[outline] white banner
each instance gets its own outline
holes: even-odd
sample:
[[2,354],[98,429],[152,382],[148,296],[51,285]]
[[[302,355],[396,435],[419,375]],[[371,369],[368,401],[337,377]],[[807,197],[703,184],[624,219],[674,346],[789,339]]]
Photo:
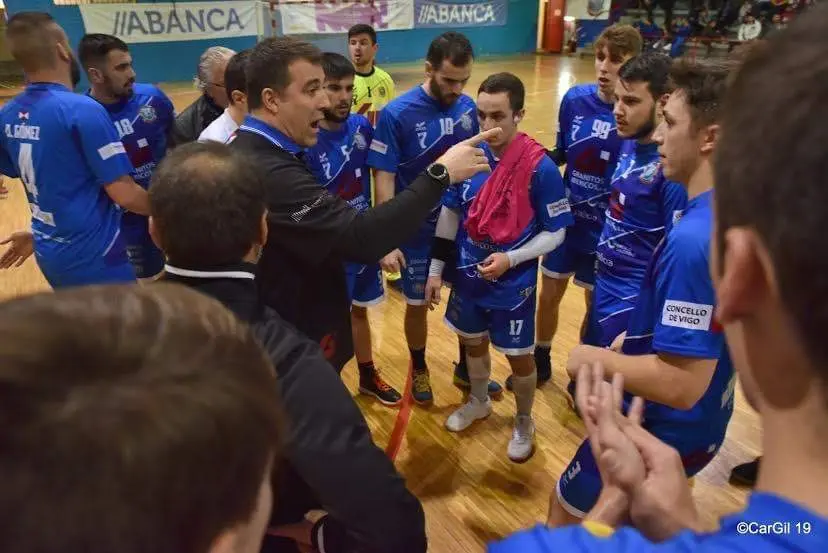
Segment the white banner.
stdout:
[[127,4],[84,4],[79,6],[84,24],[86,33],[103,33],[116,36],[128,43],[162,42],[228,38],[258,35],[256,1],[215,1],[209,2],[151,3]]
[[301,34],[315,34],[344,33],[353,25],[359,23],[369,23],[378,31],[409,29],[413,28],[414,18],[414,0],[376,0],[372,3],[364,2],[334,3],[330,2],[312,3],[288,3],[279,5],[284,35]]

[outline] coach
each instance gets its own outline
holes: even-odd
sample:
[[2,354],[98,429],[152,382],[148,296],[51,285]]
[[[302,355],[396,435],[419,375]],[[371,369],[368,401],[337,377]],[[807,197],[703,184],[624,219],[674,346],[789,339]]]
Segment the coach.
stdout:
[[[302,160],[303,150],[315,144],[322,111],[330,103],[323,89],[324,77],[320,50],[309,43],[288,37],[263,40],[251,51],[247,69],[249,114],[230,146],[250,153],[258,162],[267,186],[269,240],[263,252],[258,280],[263,301],[307,335],[321,344],[329,360],[339,371],[353,355],[348,298],[343,261],[374,263],[414,234],[422,222],[439,201],[446,187],[490,168],[484,154],[475,144],[500,133],[497,128],[454,146],[393,200],[359,214],[339,197],[331,195],[319,184]],[[369,148],[369,144],[356,141],[352,148]]]

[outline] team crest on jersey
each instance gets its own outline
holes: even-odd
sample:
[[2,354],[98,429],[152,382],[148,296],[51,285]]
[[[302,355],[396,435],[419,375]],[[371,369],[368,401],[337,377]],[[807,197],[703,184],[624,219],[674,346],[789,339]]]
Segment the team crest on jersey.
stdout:
[[145,105],[140,108],[138,113],[140,118],[146,123],[150,123],[154,122],[157,118],[157,114],[155,109],[150,105]]
[[658,163],[652,163],[643,169],[640,177],[640,181],[644,184],[648,185],[652,184],[655,179],[659,167]]
[[386,96],[387,92],[385,87],[384,86],[380,86],[378,90],[380,96]]
[[462,127],[465,131],[471,131],[473,123],[471,117],[468,113],[464,113],[460,119],[460,123]]
[[364,135],[358,132],[354,136],[354,144],[358,150],[365,150],[368,145],[366,139]]

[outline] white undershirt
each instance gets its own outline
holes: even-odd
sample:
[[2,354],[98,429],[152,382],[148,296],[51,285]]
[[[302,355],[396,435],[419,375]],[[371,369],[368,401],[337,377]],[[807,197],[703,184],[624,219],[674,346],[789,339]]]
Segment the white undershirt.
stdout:
[[221,115],[202,131],[198,139],[199,142],[215,141],[224,144],[228,142],[233,134],[239,127],[230,115],[228,107]]

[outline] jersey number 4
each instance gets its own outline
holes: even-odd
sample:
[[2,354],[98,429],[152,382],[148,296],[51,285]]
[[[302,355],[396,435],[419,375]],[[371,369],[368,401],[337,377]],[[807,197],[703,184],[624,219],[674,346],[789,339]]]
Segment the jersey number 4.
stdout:
[[32,151],[32,143],[21,143],[18,158],[18,162],[20,177],[28,193],[36,200],[38,193],[34,169],[34,165]]

